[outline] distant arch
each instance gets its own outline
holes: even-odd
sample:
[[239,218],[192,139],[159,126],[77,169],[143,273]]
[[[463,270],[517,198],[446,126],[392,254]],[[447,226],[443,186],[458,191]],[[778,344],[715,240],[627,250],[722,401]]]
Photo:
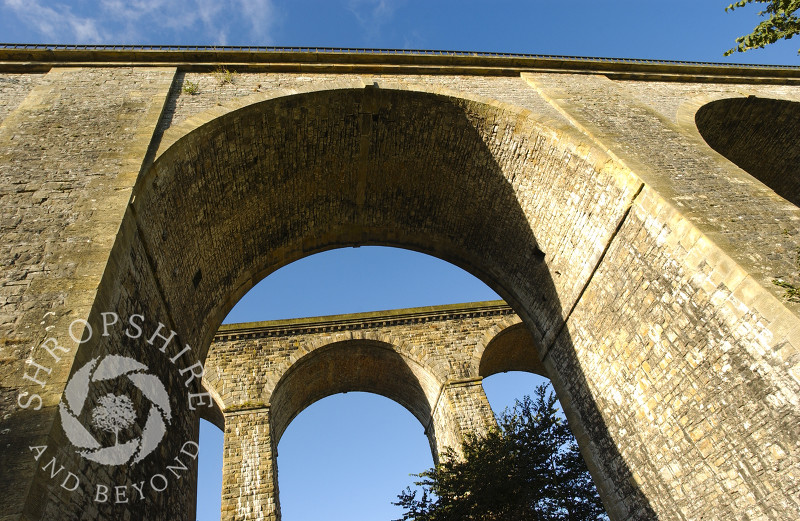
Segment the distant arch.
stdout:
[[226,407],[217,388],[210,382],[208,378],[204,376],[203,383],[203,390],[209,393],[211,400],[208,406],[204,407],[198,408],[200,418],[209,422],[224,432],[225,428],[225,421],[223,409]]
[[750,96],[744,97],[720,99],[703,105],[695,114],[695,123],[700,134],[710,147],[769,187],[776,193],[794,204],[800,207],[800,141],[797,137],[800,126],[800,103],[792,101]]
[[314,350],[299,359],[283,374],[271,395],[269,402],[272,430],[276,445],[291,421],[306,408],[317,401],[335,394],[357,391],[378,394],[399,403],[415,416],[424,428],[430,443],[433,457],[436,461],[443,441],[458,437],[457,426],[451,426],[453,432],[436,432],[448,426],[435,425],[433,415],[443,384],[428,370],[401,353],[391,344],[370,340],[349,340],[332,343]]
[[518,322],[498,331],[478,354],[478,375],[484,378],[498,373],[512,371],[521,371],[533,373],[548,378],[547,371],[539,357],[539,351],[536,346],[534,338],[524,323]]

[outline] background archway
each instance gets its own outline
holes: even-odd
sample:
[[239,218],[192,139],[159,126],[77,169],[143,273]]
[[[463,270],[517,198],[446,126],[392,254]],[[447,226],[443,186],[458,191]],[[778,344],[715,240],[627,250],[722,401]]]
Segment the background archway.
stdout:
[[[316,508],[333,508],[332,516],[354,519],[372,519],[384,512],[386,519],[400,517],[400,509],[391,505],[399,492],[414,481],[409,476],[432,466],[433,462],[420,422],[395,402],[379,396],[358,392],[326,397],[308,407],[291,422],[278,447],[278,476],[282,519],[290,521],[304,515],[313,516]],[[310,256],[282,268],[264,279],[241,299],[225,319],[225,323],[300,318],[313,316],[491,300],[500,298],[479,280],[456,267],[433,257],[398,248],[360,247],[334,250]],[[198,520],[207,521],[218,518],[222,471],[221,466],[205,473],[202,469],[207,452],[209,460],[221,456],[223,452],[222,432],[212,426],[201,426],[201,445],[198,505]],[[513,373],[496,376],[483,383],[494,411],[499,412],[532,390],[535,384]],[[349,508],[343,504],[344,498],[349,498]],[[209,437],[215,437],[216,442],[210,444]],[[353,490],[362,492],[353,498]],[[308,502],[309,494],[316,499]]]
[[695,119],[698,130],[709,146],[769,187],[779,195],[800,207],[800,142],[797,138],[797,131],[800,126],[800,102],[750,96],[746,98],[730,98],[714,101],[703,106],[696,112]]

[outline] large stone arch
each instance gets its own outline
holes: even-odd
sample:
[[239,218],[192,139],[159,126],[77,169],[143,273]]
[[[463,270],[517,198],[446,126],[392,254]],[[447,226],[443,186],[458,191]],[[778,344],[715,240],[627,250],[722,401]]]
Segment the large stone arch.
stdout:
[[[370,244],[404,247],[440,257],[477,275],[513,305],[530,332],[613,519],[687,518],[715,512],[733,516],[743,505],[764,518],[790,501],[796,485],[780,476],[796,476],[796,376],[791,362],[797,337],[788,328],[797,318],[767,293],[650,186],[566,124],[543,125],[537,114],[501,104],[439,94],[380,88],[368,83],[366,87],[303,93],[260,102],[222,114],[174,141],[136,183],[88,320],[98,327],[103,311],[111,309],[126,316],[139,313],[168,325],[201,361],[222,318],[239,297],[268,273],[305,255],[335,247]],[[175,394],[175,409],[180,411],[157,457],[134,469],[81,467],[84,476],[107,475],[113,482],[130,482],[159,470],[197,430],[197,416],[180,407]],[[93,356],[107,352],[136,354],[174,390],[186,387],[161,352],[144,349],[115,326],[109,337],[93,337],[77,354],[73,371]],[[191,519],[194,504],[191,478],[175,484],[176,491],[128,508],[134,516]],[[57,498],[42,505],[43,515],[78,517],[85,507]],[[750,392],[719,393],[729,379],[747,382]],[[98,518],[114,517],[114,504],[91,505]],[[740,422],[740,410],[764,417],[756,427]],[[760,424],[775,438],[770,453],[753,433],[763,435]],[[81,463],[60,439],[64,459],[77,469]],[[758,477],[739,468],[745,461],[762,469]],[[266,511],[242,497],[243,512]],[[773,337],[785,341],[783,351],[772,345]],[[715,432],[730,433],[719,444]],[[51,435],[58,443],[58,424]]]
[[[550,342],[563,331],[564,319],[582,290],[637,189],[637,179],[571,130],[543,127],[532,113],[509,106],[423,92],[368,87],[314,92],[264,101],[228,112],[186,134],[163,152],[137,184],[115,248],[118,264],[108,271],[95,306],[162,317],[202,359],[219,323],[238,298],[270,272],[306,255],[336,247],[371,244],[403,247],[433,255],[461,267],[483,280],[517,309],[538,341]],[[181,437],[191,437],[198,427],[186,418]]]

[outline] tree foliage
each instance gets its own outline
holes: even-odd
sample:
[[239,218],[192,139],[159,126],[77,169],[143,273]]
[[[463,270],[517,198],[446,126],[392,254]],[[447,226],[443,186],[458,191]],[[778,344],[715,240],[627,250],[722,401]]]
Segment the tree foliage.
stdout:
[[724,8],[728,12],[745,6],[752,3],[759,3],[766,4],[766,8],[758,13],[760,17],[768,17],[755,27],[752,33],[735,39],[738,45],[724,53],[726,57],[735,52],[742,52],[753,49],[762,48],[783,39],[789,39],[800,32],[800,0],[740,0]]
[[604,520],[608,519],[576,443],[565,421],[559,418],[555,396],[543,385],[536,389],[533,399],[528,396],[498,417],[498,428],[490,430],[485,436],[464,440],[462,459],[450,451],[437,466],[418,475],[417,487],[421,487],[421,496],[417,498],[418,490],[407,489],[399,495],[396,504],[406,510],[401,521],[461,521],[520,520],[553,521]]

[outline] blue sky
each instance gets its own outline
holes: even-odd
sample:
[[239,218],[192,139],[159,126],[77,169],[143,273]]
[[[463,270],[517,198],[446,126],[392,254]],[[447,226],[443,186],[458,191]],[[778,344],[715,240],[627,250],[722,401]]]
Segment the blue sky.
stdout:
[[[268,0],[79,0],[70,2],[35,0],[0,0],[0,42],[32,43],[320,46],[347,47],[447,49],[561,55],[639,58],[721,62],[800,65],[798,38],[756,51],[724,58],[723,52],[734,45],[735,37],[749,32],[757,23],[755,6],[728,13],[723,12],[729,0],[617,1],[526,2],[371,0],[290,1]],[[327,520],[389,520],[400,516],[390,503],[411,480],[408,474],[424,470],[432,463],[427,441],[418,422],[402,407],[382,397],[360,393],[332,396],[309,407],[290,425],[279,446],[280,497],[284,521]],[[496,297],[488,288],[464,272],[435,259],[416,253],[365,247],[330,252],[303,259],[271,275],[243,299],[226,321],[264,320],[490,299]],[[219,519],[221,435],[214,427],[202,426],[201,484],[198,520]],[[535,385],[536,377],[511,373],[488,378],[485,385],[492,407],[502,409]]]
[[798,64],[796,42],[786,41],[766,50],[723,58],[723,51],[733,46],[735,37],[750,31],[755,24],[758,7],[750,6],[729,14],[723,11],[729,0],[679,0],[657,2],[622,0],[604,2],[577,0],[566,3],[532,0],[525,2],[499,0],[493,1],[331,0],[327,1],[235,0],[76,0],[70,2],[37,0],[0,0],[0,40],[10,42],[168,44],[199,45],[274,45],[452,49],[565,55]]

